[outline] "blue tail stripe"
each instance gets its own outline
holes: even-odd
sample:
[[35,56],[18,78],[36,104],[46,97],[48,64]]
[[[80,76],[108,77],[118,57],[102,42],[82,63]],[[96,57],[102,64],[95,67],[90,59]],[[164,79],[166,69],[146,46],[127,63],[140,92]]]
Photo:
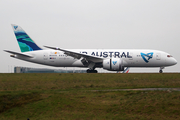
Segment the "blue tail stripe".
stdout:
[[18,42],[24,43],[25,44],[30,47],[32,51],[37,50],[43,50],[40,48],[34,43],[27,41],[24,40],[20,38],[19,40],[18,38]]
[[27,49],[25,50],[20,46],[22,52],[29,51],[42,50],[41,48],[37,46],[34,42],[26,33],[22,31],[23,32],[17,31],[19,32],[15,32],[15,36],[16,36],[18,42],[21,43],[25,44],[28,49],[29,47],[28,51]]

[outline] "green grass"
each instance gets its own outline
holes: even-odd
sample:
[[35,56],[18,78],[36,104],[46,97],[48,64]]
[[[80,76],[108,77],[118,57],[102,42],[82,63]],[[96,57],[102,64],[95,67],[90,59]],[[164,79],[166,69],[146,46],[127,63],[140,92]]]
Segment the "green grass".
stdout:
[[180,119],[180,92],[176,91],[90,91],[93,90],[122,89],[137,88],[180,88],[180,74],[111,74],[36,74],[0,74],[0,120],[26,120],[28,117],[31,120],[55,120],[64,119],[62,120],[73,119],[81,120],[85,119],[89,120],[93,119],[94,120],[100,119],[99,120],[109,119],[111,120],[128,119]]

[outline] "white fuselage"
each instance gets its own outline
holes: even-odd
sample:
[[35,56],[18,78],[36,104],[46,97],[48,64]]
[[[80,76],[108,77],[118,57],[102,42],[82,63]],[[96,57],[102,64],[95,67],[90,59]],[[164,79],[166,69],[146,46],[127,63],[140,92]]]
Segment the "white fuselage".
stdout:
[[[124,67],[164,67],[173,65],[177,63],[177,61],[171,56],[167,53],[161,51],[155,50],[134,49],[80,49],[71,49],[71,51],[75,51],[76,52],[93,56],[96,56],[104,59],[121,58],[123,62],[124,63],[122,63]],[[20,55],[15,55],[15,58],[21,59],[27,61],[45,65],[53,66],[58,67],[88,67],[84,65],[83,65],[81,61],[81,59],[77,59],[73,57],[69,56],[68,56],[61,51],[57,50],[37,50],[39,51],[26,52],[22,54],[30,55],[33,57],[31,58],[24,57]],[[149,59],[147,55],[143,56],[142,54],[146,54],[149,53],[153,53]],[[96,67],[102,67],[101,63],[100,65]]]

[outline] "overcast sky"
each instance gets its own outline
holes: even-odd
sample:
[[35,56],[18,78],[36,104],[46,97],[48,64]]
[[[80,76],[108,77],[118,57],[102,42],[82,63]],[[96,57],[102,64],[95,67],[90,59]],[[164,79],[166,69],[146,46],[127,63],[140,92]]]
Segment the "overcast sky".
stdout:
[[[22,27],[37,44],[42,48],[44,45],[55,46],[68,49],[97,49],[119,49],[123,48],[128,49],[154,49],[164,51],[171,54],[178,61],[177,65],[165,68],[163,72],[180,72],[180,31],[180,0],[48,0],[0,0],[0,52],[1,58],[0,73],[11,72],[14,66],[32,67],[49,68],[54,68],[50,67],[31,63],[16,59],[10,57],[10,54],[3,51],[4,50],[12,50],[20,53],[20,50],[10,24],[16,24]],[[129,71],[132,72],[158,72],[159,68],[152,69],[148,68],[144,69],[134,68]]]

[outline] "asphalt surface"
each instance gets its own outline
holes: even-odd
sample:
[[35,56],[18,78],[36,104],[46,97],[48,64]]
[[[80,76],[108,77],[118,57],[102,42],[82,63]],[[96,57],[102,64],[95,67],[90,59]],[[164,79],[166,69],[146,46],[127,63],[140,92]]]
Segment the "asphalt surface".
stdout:
[[139,88],[137,89],[116,89],[102,90],[91,90],[92,92],[105,91],[170,91],[168,92],[175,91],[180,91],[180,88]]

